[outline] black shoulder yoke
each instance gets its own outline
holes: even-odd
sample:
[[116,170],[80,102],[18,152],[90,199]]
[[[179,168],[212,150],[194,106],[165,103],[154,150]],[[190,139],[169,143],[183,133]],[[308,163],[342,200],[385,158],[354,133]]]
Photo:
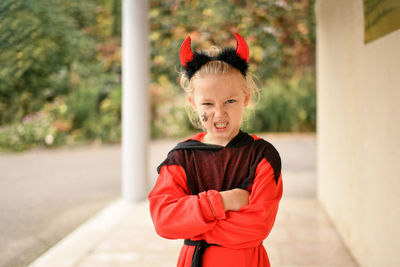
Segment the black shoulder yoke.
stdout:
[[[168,154],[167,158],[158,166],[157,171],[159,173],[162,166],[169,165],[177,165],[183,167],[188,178],[188,182],[193,193],[202,191],[198,190],[215,188],[216,189],[226,189],[238,187],[244,188],[252,184],[256,173],[257,166],[264,157],[274,170],[274,178],[277,184],[281,173],[281,159],[279,153],[272,144],[262,139],[255,139],[246,133],[241,131],[225,146],[206,144],[193,139],[178,143]],[[223,179],[215,177],[223,177],[224,182],[217,184],[214,180]],[[196,177],[202,177],[199,181]],[[202,180],[209,179],[209,181]]]

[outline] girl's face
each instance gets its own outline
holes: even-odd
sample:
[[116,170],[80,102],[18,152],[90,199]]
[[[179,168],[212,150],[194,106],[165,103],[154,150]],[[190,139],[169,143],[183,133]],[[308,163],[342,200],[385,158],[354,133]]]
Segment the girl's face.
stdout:
[[194,90],[191,96],[187,97],[189,101],[200,116],[200,120],[207,133],[203,141],[208,143],[221,145],[224,146],[238,134],[242,120],[244,107],[248,105],[250,97],[250,92],[246,94],[243,90],[243,77],[239,74],[231,73],[233,74],[206,74],[200,77],[197,77],[192,81]]

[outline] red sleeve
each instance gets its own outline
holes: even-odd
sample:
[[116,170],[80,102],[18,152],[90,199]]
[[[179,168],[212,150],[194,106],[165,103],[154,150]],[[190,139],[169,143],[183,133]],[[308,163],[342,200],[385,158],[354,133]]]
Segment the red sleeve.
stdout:
[[238,211],[230,211],[226,212],[226,219],[218,221],[216,225],[207,232],[203,234],[203,238],[209,243],[214,243],[231,248],[243,248],[254,247],[260,244],[269,234],[273,226],[276,216],[283,189],[282,186],[282,178],[280,174],[277,184],[274,178],[274,172],[271,166],[266,159],[263,159],[257,167],[254,181],[249,199],[249,204],[244,206]]
[[187,239],[201,234],[211,229],[217,222],[217,220],[225,218],[225,212],[221,197],[218,191],[214,190],[210,190],[202,192],[197,195],[190,195],[187,186],[186,174],[183,168],[177,165],[166,165],[161,168],[156,184],[148,196],[150,207],[150,212],[156,231],[160,236],[171,239]]

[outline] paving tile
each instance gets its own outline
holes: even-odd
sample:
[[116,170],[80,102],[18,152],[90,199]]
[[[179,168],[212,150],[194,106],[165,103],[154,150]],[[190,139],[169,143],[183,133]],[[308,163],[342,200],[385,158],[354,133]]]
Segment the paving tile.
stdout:
[[270,259],[271,265],[275,267],[282,266],[342,266],[357,266],[348,252],[342,243],[340,238],[318,203],[315,199],[283,199],[281,203],[274,227],[268,237],[264,242],[266,248]]
[[[287,172],[287,180],[284,180],[288,194],[284,195],[281,201],[274,226],[270,234],[264,242],[272,267],[357,267],[328,218],[312,192],[315,188],[313,170],[299,174]],[[183,241],[164,239],[156,234],[150,216],[147,202],[129,204],[123,208],[124,214],[115,225],[111,232],[106,235],[84,255],[74,267],[101,267],[105,266],[120,267],[156,267],[175,267]],[[286,157],[289,158],[291,150],[287,150]],[[283,152],[285,152],[285,146],[282,146]]]
[[288,230],[291,242],[299,243],[316,242],[341,242],[335,231],[330,227],[326,225],[315,225],[311,227],[291,225]]
[[329,266],[341,266],[345,265],[352,266],[356,266],[353,260],[345,249],[342,244],[335,242],[328,243],[294,243],[289,246],[285,244],[278,244],[279,253],[281,265],[299,265],[308,266],[312,265]]
[[[356,267],[357,266],[345,248],[315,199],[288,199],[281,202],[280,213],[277,217],[274,228],[264,243],[272,266],[276,267],[305,266],[309,267],[326,266]],[[146,208],[139,209],[134,213],[143,215],[140,220],[136,220],[131,216],[126,216],[110,235],[94,248],[80,263],[77,267],[104,266],[176,266],[178,256],[182,244],[182,240],[170,240],[159,237],[155,232],[152,223],[146,217]]]

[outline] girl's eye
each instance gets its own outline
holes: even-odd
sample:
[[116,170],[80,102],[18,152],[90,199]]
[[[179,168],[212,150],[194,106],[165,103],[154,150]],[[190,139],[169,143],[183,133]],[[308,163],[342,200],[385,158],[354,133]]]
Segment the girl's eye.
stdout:
[[213,103],[205,102],[203,103],[202,104],[202,105],[207,106],[211,106],[212,104]]
[[231,103],[235,103],[237,101],[233,99],[230,99],[225,102],[229,104]]

